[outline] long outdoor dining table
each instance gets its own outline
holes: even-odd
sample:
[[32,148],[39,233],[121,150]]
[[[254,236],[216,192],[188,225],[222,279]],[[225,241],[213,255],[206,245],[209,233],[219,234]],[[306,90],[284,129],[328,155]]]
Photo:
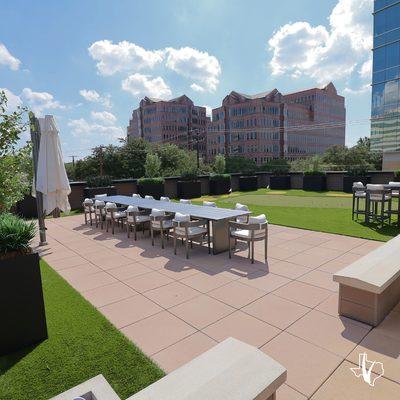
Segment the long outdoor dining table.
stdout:
[[103,201],[109,202],[113,202],[117,204],[126,206],[133,205],[143,209],[160,209],[169,212],[174,213],[178,212],[183,214],[187,214],[195,218],[204,219],[211,221],[212,227],[212,235],[213,253],[217,254],[228,250],[230,243],[228,232],[229,226],[229,221],[235,220],[237,217],[242,216],[249,215],[250,211],[237,210],[180,203],[146,199],[127,196],[118,195],[114,196],[101,197]]

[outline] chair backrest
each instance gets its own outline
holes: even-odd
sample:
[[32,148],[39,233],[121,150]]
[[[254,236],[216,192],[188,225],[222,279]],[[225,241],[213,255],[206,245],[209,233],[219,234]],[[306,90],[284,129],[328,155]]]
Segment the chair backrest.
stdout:
[[160,209],[153,208],[151,211],[151,212],[150,216],[155,217],[165,216],[166,214],[164,210],[160,210]]
[[185,204],[192,204],[192,201],[189,199],[180,199],[180,203]]
[[150,200],[154,200],[154,197],[150,195],[145,195],[145,199]]
[[166,196],[161,196],[160,199],[161,200],[159,201],[170,202],[170,198]]
[[108,194],[98,194],[94,196],[96,200],[97,199],[100,199],[108,196],[106,195]]
[[86,207],[91,208],[93,205],[93,200],[88,198],[86,198],[83,203],[83,206]]
[[213,207],[217,207],[216,203],[215,202],[207,201],[203,201],[203,206]]
[[94,206],[97,207],[105,207],[105,202],[101,200],[95,200]]
[[360,182],[353,182],[353,188],[357,188],[361,189],[365,188],[364,184],[363,183],[359,181]]
[[140,194],[134,193],[133,192],[132,197],[137,198],[141,198]]
[[384,190],[384,185],[380,184],[367,184],[366,188],[368,189],[366,190],[373,191],[380,191]]
[[117,211],[117,207],[115,203],[111,202],[107,202],[105,205],[105,208],[106,214],[110,214],[112,217],[114,213],[115,212]]
[[391,186],[400,186],[400,182],[398,182],[390,181],[389,184]]
[[127,213],[135,212],[139,212],[139,208],[137,206],[133,205],[129,205],[126,210]]
[[248,206],[240,203],[236,203],[235,208],[236,210],[245,211],[249,211],[249,210]]

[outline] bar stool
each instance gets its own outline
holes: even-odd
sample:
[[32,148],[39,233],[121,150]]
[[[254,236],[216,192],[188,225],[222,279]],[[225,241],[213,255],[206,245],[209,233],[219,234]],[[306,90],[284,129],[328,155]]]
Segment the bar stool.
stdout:
[[390,189],[385,189],[383,185],[371,184],[367,184],[366,190],[367,200],[367,223],[371,220],[379,221],[382,225],[388,219],[390,224],[391,218],[391,208],[392,198]]
[[[352,193],[353,191],[352,206],[352,220],[354,220],[354,216],[356,215],[356,219],[358,219],[358,215],[362,214],[362,215],[366,216],[367,207],[367,203],[366,188],[362,182],[353,182]],[[364,200],[364,209],[360,209],[360,200]]]
[[389,182],[389,187],[392,186],[391,193],[392,198],[396,198],[398,203],[398,205],[397,210],[391,210],[391,214],[396,214],[397,216],[397,226],[400,226],[400,182],[395,182],[391,181],[393,182]]
[[90,224],[92,227],[92,214],[94,214],[93,201],[92,199],[86,198],[83,203],[84,214],[85,224],[89,223],[88,222],[88,214],[89,216]]
[[99,221],[100,223],[101,229],[103,229],[103,222],[105,218],[105,202],[101,200],[95,200],[94,207],[95,223],[96,229],[98,226]]

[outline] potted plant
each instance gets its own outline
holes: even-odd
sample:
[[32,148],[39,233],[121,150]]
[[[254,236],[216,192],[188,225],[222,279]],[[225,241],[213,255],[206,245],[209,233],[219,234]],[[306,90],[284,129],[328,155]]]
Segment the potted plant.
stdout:
[[47,338],[47,330],[39,260],[38,254],[32,251],[30,244],[35,235],[36,225],[32,222],[27,222],[13,214],[3,213],[0,217],[0,312],[1,318],[0,341],[0,356],[10,353],[43,340]]
[[214,169],[215,173],[210,175],[210,194],[214,195],[225,194],[229,193],[231,190],[231,178],[229,174],[225,174],[226,163],[224,155],[219,154],[215,157],[214,164]]
[[256,175],[255,174],[255,169],[251,167],[249,167],[243,171],[243,173],[239,178],[239,190],[242,191],[254,191],[258,189],[258,179]]
[[146,195],[150,195],[157,199],[164,195],[164,179],[160,177],[161,165],[161,161],[157,154],[149,153],[146,155],[145,168],[145,177],[138,179],[138,193],[143,197]]
[[277,160],[273,160],[265,167],[268,171],[272,172],[272,176],[270,178],[270,183],[269,188],[275,190],[283,190],[290,189],[291,185],[291,180],[288,174],[290,167],[286,159],[278,159]]
[[361,182],[365,185],[371,182],[371,177],[367,175],[368,171],[368,165],[361,165],[359,166],[354,166],[348,167],[346,174],[343,178],[343,191],[346,193],[352,193],[353,189],[353,182]]
[[179,198],[189,199],[201,197],[201,182],[197,178],[197,167],[193,166],[189,166],[181,175],[181,179],[177,183],[177,190]]
[[115,186],[112,186],[112,177],[105,175],[103,176],[98,176],[88,177],[86,181],[88,186],[84,188],[84,198],[94,198],[95,195],[102,194],[106,194],[109,196],[116,195],[117,193]]

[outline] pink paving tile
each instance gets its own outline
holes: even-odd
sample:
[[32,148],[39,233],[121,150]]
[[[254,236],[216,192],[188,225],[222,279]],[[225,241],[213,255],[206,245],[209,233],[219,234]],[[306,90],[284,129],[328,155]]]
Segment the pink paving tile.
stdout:
[[278,248],[293,250],[295,251],[302,252],[309,249],[313,248],[315,246],[308,244],[304,243],[297,240],[294,240],[290,241],[285,241],[282,243],[277,245]]
[[286,384],[284,384],[277,390],[276,395],[276,400],[307,400],[307,398],[303,395]]
[[262,272],[264,271],[261,271],[250,274],[247,278],[239,278],[238,282],[254,287],[267,293],[273,291],[282,286],[283,286],[291,281],[289,279],[281,276],[270,273]]
[[99,287],[109,284],[117,282],[117,280],[106,272],[100,272],[92,274],[80,276],[71,278],[68,279],[68,282],[77,290],[81,292],[87,290],[93,289]]
[[76,256],[77,255],[74,251],[64,248],[61,250],[51,251],[51,253],[46,254],[43,258],[50,264],[55,261],[68,259]]
[[294,256],[300,252],[298,250],[278,247],[269,247],[268,252],[268,257],[271,257],[280,260],[286,260]]
[[197,291],[186,285],[182,284],[178,282],[173,282],[171,283],[152,290],[146,292],[146,296],[158,304],[165,308],[169,308],[189,300],[200,295],[201,293]]
[[215,346],[217,342],[200,332],[197,332],[192,335],[183,339],[180,341],[153,355],[152,359],[166,372],[168,373],[178,368]]
[[271,265],[269,265],[269,272],[282,276],[286,277],[290,279],[295,279],[311,271],[309,268],[295,264],[285,261],[280,261],[276,263],[271,263]]
[[174,261],[178,262],[178,260],[168,258],[168,257],[161,256],[147,257],[142,256],[141,261],[143,264],[154,270],[162,269],[163,268],[170,265],[174,265]]
[[100,308],[100,310],[117,328],[121,328],[143,319],[159,312],[163,309],[142,295],[139,294],[132,297],[127,298],[113,303]]
[[341,256],[340,256],[335,260],[337,261],[345,263],[347,265],[348,265],[358,260],[363,256],[355,253],[349,252],[350,253],[346,253]]
[[57,271],[67,268],[70,268],[78,266],[83,264],[87,264],[88,262],[87,260],[80,256],[76,255],[71,257],[60,259],[62,260],[54,260],[50,262],[53,269]]
[[386,336],[391,337],[395,339],[398,339],[400,334],[400,313],[395,311],[392,311],[380,324],[375,330],[381,333]]
[[151,272],[152,270],[138,262],[133,262],[130,259],[130,263],[119,267],[108,270],[108,273],[116,278],[120,280],[124,280],[140,275]]
[[201,329],[228,315],[234,311],[235,309],[206,295],[202,295],[169,309],[170,312],[196,328]]
[[186,263],[179,260],[173,260],[163,267],[164,268],[157,269],[158,272],[169,277],[174,280],[181,280],[188,277],[198,273],[200,268],[194,266],[189,263]]
[[349,251],[354,248],[359,246],[364,243],[364,240],[362,239],[353,238],[349,237],[342,237],[338,236],[338,237],[330,240],[320,245],[320,247],[324,248],[329,249],[344,251]]
[[304,316],[287,329],[288,332],[307,341],[312,343],[344,358],[349,354],[366,335],[369,331],[370,327],[360,325],[351,323],[349,319],[339,319],[318,311],[314,310]]
[[104,270],[109,270],[122,266],[132,263],[132,260],[126,257],[118,255],[119,254],[113,254],[113,255],[102,257],[97,259],[91,260],[91,262],[99,267]]
[[243,308],[243,311],[272,325],[281,329],[285,329],[307,313],[310,309],[301,305],[285,299],[275,296],[272,294],[268,294]]
[[307,397],[311,396],[339,365],[343,359],[323,349],[285,332],[284,331],[260,349],[287,368],[288,372],[287,384]]
[[369,240],[371,241],[367,241],[359,246],[352,249],[351,252],[357,254],[361,255],[365,255],[379,247],[383,245],[384,244],[383,242],[375,241]]
[[293,281],[288,284],[274,291],[274,295],[284,298],[305,306],[312,308],[316,307],[320,303],[329,297],[332,293],[331,291],[314,286],[304,283],[296,281]]
[[303,252],[289,258],[285,261],[291,262],[295,264],[314,269],[331,260],[336,257],[334,257],[331,255],[316,254],[312,254],[310,250],[310,253]]
[[[311,400],[348,400],[393,400],[399,398],[400,389],[400,385],[387,379],[382,377],[375,381],[374,388],[365,383],[362,378],[356,378],[350,369],[351,368],[355,367],[355,365],[345,360],[339,367],[313,396]],[[373,378],[378,375],[373,374]]]
[[154,271],[127,279],[123,280],[127,285],[131,287],[140,293],[143,293],[150,290],[155,289],[168,284],[174,282],[172,279],[162,274]]
[[138,293],[126,285],[120,282],[117,282],[112,284],[104,286],[99,288],[93,289],[83,292],[84,297],[89,301],[96,307],[101,307],[133,296]]
[[76,278],[80,276],[88,275],[99,272],[103,271],[99,268],[88,262],[85,262],[84,264],[70,268],[66,268],[58,271],[58,272],[63,278],[68,280],[69,279]]
[[122,329],[122,332],[129,338],[147,354],[152,355],[170,346],[195,333],[195,329],[167,311],[163,311],[150,317],[128,326]]
[[376,330],[372,330],[353,351],[347,358],[347,359],[357,365],[359,361],[359,354],[366,352],[369,360],[372,360],[382,362],[384,366],[384,376],[400,384],[400,335],[396,338],[386,336]]
[[318,270],[314,270],[296,279],[299,281],[325,289],[333,292],[337,292],[339,290],[338,283],[333,281],[332,274],[322,271]]
[[338,293],[334,293],[329,297],[318,305],[315,309],[335,317],[338,317],[338,306],[339,298]]
[[263,345],[280,333],[280,330],[241,311],[237,311],[228,316],[203,329],[203,332],[214,339],[220,342],[227,338],[232,337],[257,347],[259,347]]
[[349,264],[335,260],[333,260],[323,264],[319,267],[318,266],[318,270],[326,272],[333,274],[344,268]]
[[208,295],[213,297],[231,306],[236,308],[240,308],[248,304],[265,295],[265,292],[256,288],[234,281],[209,292],[208,291]]
[[214,275],[210,275],[205,273],[200,273],[191,276],[180,281],[181,282],[203,293],[206,293],[210,291],[226,284],[232,281],[227,275],[222,273]]

